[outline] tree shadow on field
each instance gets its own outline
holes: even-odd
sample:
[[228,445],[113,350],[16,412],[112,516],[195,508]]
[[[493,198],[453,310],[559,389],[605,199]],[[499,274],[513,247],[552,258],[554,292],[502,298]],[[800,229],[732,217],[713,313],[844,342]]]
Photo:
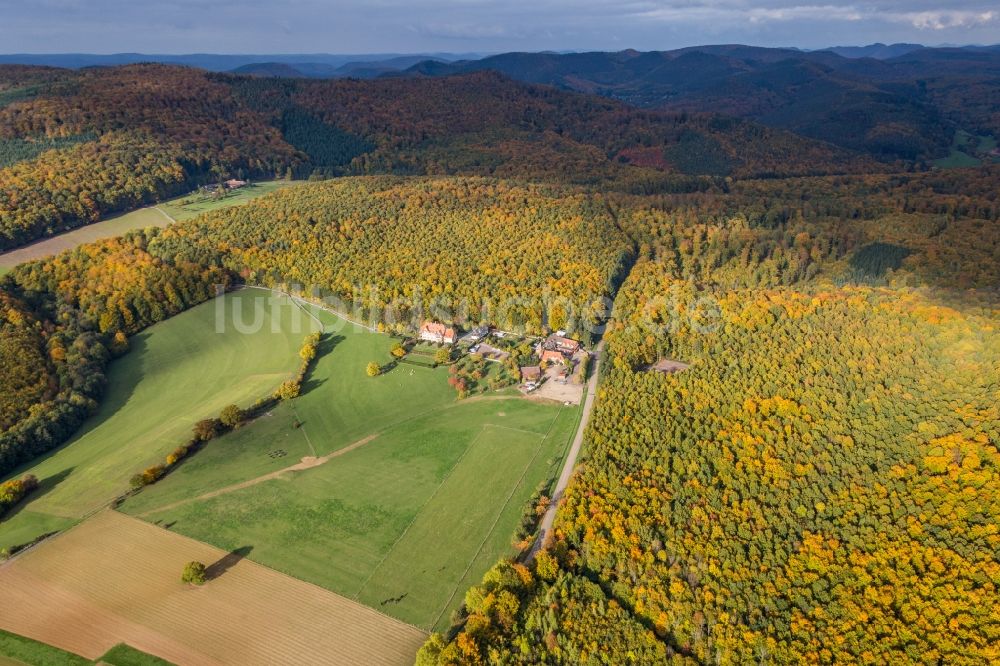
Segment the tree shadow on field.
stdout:
[[13,518],[19,513],[30,505],[34,501],[41,498],[52,490],[61,482],[73,472],[74,467],[68,467],[55,474],[39,479],[38,487],[4,514],[0,515],[0,525]]
[[[105,371],[107,383],[103,395],[98,398],[98,407],[96,412],[86,418],[69,438],[58,446],[18,467],[10,476],[20,476],[53,457],[111,419],[131,398],[136,388],[144,376],[142,360],[148,352],[148,339],[151,333],[143,332],[129,338],[129,351],[122,356],[110,362]],[[71,467],[39,481],[41,485],[18,506],[22,506],[47,493],[73,473],[75,468]]]
[[301,386],[300,394],[305,394],[317,388],[326,382],[326,379],[318,379],[312,377],[316,365],[322,357],[329,353],[340,343],[346,339],[343,335],[329,335],[321,338],[317,346],[316,352],[316,358],[311,365],[307,375]]
[[206,580],[213,580],[221,576],[247,556],[254,548],[248,545],[235,549],[205,568]]
[[300,391],[300,395],[303,395],[323,385],[328,380],[324,379],[307,379],[302,385]]

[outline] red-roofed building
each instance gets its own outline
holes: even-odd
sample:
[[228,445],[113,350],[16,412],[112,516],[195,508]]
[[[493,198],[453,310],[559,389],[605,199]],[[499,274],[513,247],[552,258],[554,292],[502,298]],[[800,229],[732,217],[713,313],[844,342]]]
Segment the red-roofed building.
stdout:
[[455,329],[447,326],[445,324],[434,322],[426,322],[420,327],[419,336],[421,340],[438,343],[453,344],[457,338]]
[[580,342],[560,335],[551,335],[540,344],[537,352],[542,362],[560,363],[566,360],[570,360],[581,348]]

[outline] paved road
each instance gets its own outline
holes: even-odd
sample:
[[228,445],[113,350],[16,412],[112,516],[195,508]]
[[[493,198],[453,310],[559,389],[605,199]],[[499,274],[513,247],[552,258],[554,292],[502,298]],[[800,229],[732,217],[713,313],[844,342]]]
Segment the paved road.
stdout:
[[594,349],[594,358],[580,422],[576,433],[555,488],[552,499],[540,525],[538,536],[527,558],[530,562],[540,549],[553,525],[557,509],[575,467],[576,462],[582,446],[585,431],[591,415],[597,391],[598,371],[599,360],[603,345],[603,341]]

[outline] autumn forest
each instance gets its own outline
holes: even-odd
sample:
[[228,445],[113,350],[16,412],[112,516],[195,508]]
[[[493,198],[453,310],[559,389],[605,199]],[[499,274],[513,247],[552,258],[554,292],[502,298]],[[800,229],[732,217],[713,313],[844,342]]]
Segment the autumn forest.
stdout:
[[[0,278],[0,478],[12,499],[20,467],[65,443],[101,403],[111,361],[128,353],[133,335],[236,285],[315,290],[387,333],[407,333],[415,294],[441,306],[449,325],[493,324],[528,336],[562,329],[589,345],[604,341],[597,395],[580,462],[537,557],[501,560],[469,590],[446,631],[429,634],[417,664],[748,664],[853,663],[985,664],[1000,661],[1000,231],[1000,165],[934,170],[927,163],[858,150],[704,109],[639,109],[616,100],[512,80],[489,70],[438,77],[318,80],[243,77],[159,64],[77,70],[0,65],[0,251],[229,178],[311,180],[239,206],[93,243],[17,267]],[[686,364],[680,372],[657,369],[663,359]]]

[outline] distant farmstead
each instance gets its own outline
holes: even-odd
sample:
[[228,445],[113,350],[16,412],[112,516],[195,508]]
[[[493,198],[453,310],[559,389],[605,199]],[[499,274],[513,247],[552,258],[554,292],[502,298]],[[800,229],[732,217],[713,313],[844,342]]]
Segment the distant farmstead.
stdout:
[[453,344],[456,340],[456,333],[455,329],[447,326],[445,324],[433,322],[426,322],[420,327],[419,336],[421,340],[438,343]]
[[224,183],[227,189],[233,190],[234,189],[238,189],[246,186],[247,182],[243,180],[234,179],[230,179]]

